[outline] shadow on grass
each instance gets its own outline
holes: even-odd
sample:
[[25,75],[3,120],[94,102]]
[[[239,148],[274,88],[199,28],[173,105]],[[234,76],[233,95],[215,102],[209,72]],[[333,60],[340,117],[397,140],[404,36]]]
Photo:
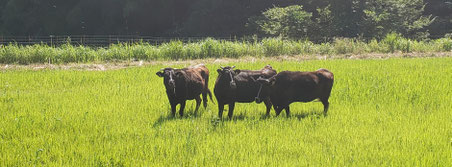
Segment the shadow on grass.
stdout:
[[291,112],[291,113],[289,117],[286,115],[286,112],[282,112],[279,116],[276,116],[273,112],[273,116],[272,114],[268,115],[261,115],[259,120],[265,120],[273,118],[277,118],[281,117],[286,118],[296,118],[300,120],[305,119],[307,117],[312,117],[310,116],[317,118],[326,117],[326,116],[322,114],[324,113],[320,113],[316,110],[312,110],[308,112],[295,112],[297,113]]
[[[158,127],[162,125],[166,122],[176,120],[190,119],[197,118],[201,117],[202,112],[198,111],[197,115],[195,115],[193,110],[189,110],[186,112],[184,112],[184,116],[180,117],[177,111],[176,116],[173,116],[170,114],[161,116],[154,122],[153,127],[154,128]],[[292,112],[290,116],[288,118],[296,118],[299,120],[302,120],[308,117],[319,119],[323,117],[327,117],[322,113],[318,113],[320,112],[312,110],[308,112],[294,113]],[[218,122],[214,124],[216,124],[219,122],[234,121],[234,122],[247,120],[248,119],[253,119],[253,117],[248,117],[243,113],[238,114],[240,115],[234,115],[231,120],[226,116],[228,115],[223,115],[223,118],[220,118],[216,117],[211,119],[211,122]],[[269,116],[265,114],[262,114],[261,116],[256,119],[263,120],[267,120],[273,118],[277,118],[276,116],[272,115]],[[282,117],[287,118],[287,116],[286,113],[282,113],[277,117]]]
[[263,114],[257,117],[251,116],[247,116],[246,113],[241,113],[238,115],[233,115],[232,119],[230,119],[227,115],[225,116],[224,114],[222,118],[215,117],[215,119],[217,119],[223,121],[241,121],[248,120],[252,119],[265,120],[272,118],[272,116],[269,116],[265,114]]
[[177,118],[170,115],[163,115],[159,117],[154,123],[152,127],[155,128],[160,126],[164,123],[168,121],[174,120],[177,119]]
[[246,119],[247,119],[247,118],[244,113],[239,113],[241,114],[232,117],[232,119],[226,119],[224,120],[237,121],[242,121]]
[[322,113],[317,112],[319,111],[311,111],[309,112],[298,113],[292,114],[291,115],[290,117],[294,117],[298,119],[299,120],[306,119],[304,118],[310,117],[318,119],[322,117],[327,117]]
[[180,116],[178,110],[175,115],[176,116],[172,116],[169,111],[168,114],[169,115],[162,115],[154,122],[153,127],[154,128],[155,128],[162,125],[166,122],[176,120],[186,119],[197,118],[201,116],[199,109],[197,114],[194,114],[194,110],[191,109],[191,110],[184,111],[184,115],[182,117]]

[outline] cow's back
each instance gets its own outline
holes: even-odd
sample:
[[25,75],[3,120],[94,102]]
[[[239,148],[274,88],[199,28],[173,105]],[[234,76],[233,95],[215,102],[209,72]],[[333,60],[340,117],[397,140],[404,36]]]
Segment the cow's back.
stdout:
[[308,102],[314,100],[319,97],[322,92],[320,90],[320,85],[321,79],[317,76],[315,72],[308,72],[288,71],[284,71],[279,73],[275,76],[275,83],[272,94],[272,103],[274,100],[276,104],[288,105],[289,104],[296,101],[301,102]]
[[179,87],[182,89],[181,94],[185,97],[181,97],[189,100],[194,99],[200,95],[203,89],[205,82],[204,78],[202,77],[201,73],[198,69],[194,68],[185,68],[187,69],[182,69],[185,73],[184,77],[183,81],[184,80]]
[[209,75],[209,71],[205,65],[204,64],[201,64],[194,66],[192,69],[198,73],[199,73],[199,74],[204,80],[208,80]]
[[328,99],[331,93],[332,88],[334,83],[334,74],[328,70],[326,69],[320,69],[316,71],[318,76],[320,80],[320,86],[321,90],[320,95],[321,93],[320,98],[323,98]]
[[[254,102],[258,94],[261,85],[255,81],[255,80],[261,76],[264,76],[265,78],[269,78],[276,75],[276,71],[270,68],[264,68],[258,71],[256,70],[241,70],[240,73],[233,77],[236,84],[236,88],[231,90],[229,82],[222,81],[218,78],[215,85],[214,91],[217,97],[219,97],[226,103],[234,102],[247,103]],[[263,91],[265,90],[260,90]]]

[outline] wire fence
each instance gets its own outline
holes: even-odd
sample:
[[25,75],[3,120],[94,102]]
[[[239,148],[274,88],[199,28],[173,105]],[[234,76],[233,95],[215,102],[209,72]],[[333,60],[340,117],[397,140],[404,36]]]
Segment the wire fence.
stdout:
[[[15,44],[21,45],[25,45],[44,44],[52,46],[56,46],[64,44],[69,43],[73,45],[98,46],[108,46],[112,44],[125,43],[134,43],[143,42],[152,44],[157,45],[164,43],[170,42],[175,40],[185,42],[195,42],[203,40],[208,37],[162,37],[144,36],[122,35],[76,35],[66,36],[62,35],[58,36],[51,35],[49,36],[0,36],[0,45]],[[214,39],[231,41],[244,40],[242,39],[238,39],[234,37],[209,37]]]
[[[112,44],[125,43],[136,43],[140,42],[147,43],[154,45],[158,45],[176,40],[181,41],[185,43],[192,42],[196,42],[204,40],[207,38],[210,38],[218,40],[233,41],[259,41],[265,38],[260,37],[258,38],[254,36],[244,37],[159,37],[149,36],[127,35],[60,35],[51,35],[49,36],[0,36],[0,45],[16,44],[20,45],[24,45],[45,44],[51,46],[58,46],[64,44],[70,43],[72,45],[80,45],[89,46],[104,47],[108,46]],[[330,37],[328,38],[318,39],[313,41],[322,43],[323,42],[330,42],[336,38]],[[360,40],[368,41],[374,37],[359,37]],[[443,36],[430,36],[430,38],[435,39],[445,37]]]

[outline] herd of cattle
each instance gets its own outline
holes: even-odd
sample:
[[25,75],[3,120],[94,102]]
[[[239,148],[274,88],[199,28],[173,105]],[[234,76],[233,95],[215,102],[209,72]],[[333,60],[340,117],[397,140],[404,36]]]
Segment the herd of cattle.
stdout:
[[[269,115],[272,105],[275,110],[277,117],[284,108],[288,117],[290,113],[289,105],[294,102],[309,102],[318,99],[323,103],[325,116],[328,110],[329,104],[328,100],[331,92],[334,80],[333,73],[325,69],[320,69],[313,72],[285,71],[278,73],[269,64],[260,70],[255,71],[235,69],[235,66],[222,67],[216,70],[219,74],[214,87],[214,93],[217,100],[219,112],[219,117],[222,118],[224,107],[227,103],[229,107],[228,117],[232,118],[235,105],[236,102],[240,103],[263,102],[266,106],[266,114]],[[201,100],[205,108],[207,105],[207,94],[213,102],[212,94],[208,87],[209,71],[205,65],[201,64],[196,66],[182,69],[166,68],[162,69],[156,73],[158,77],[163,77],[164,84],[166,88],[166,92],[171,106],[171,114],[175,117],[176,107],[180,103],[179,115],[183,116],[186,100],[196,100],[196,104],[195,115],[200,107]],[[202,93],[203,100],[199,97]]]

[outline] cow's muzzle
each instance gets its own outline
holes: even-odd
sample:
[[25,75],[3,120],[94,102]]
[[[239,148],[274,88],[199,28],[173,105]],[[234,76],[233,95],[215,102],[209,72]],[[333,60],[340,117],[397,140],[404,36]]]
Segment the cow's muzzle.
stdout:
[[173,91],[174,94],[175,92],[175,86],[176,88],[175,81],[174,80],[170,80],[168,83],[168,85],[169,89]]
[[233,81],[230,82],[230,86],[232,89],[236,89],[237,87],[236,83]]

